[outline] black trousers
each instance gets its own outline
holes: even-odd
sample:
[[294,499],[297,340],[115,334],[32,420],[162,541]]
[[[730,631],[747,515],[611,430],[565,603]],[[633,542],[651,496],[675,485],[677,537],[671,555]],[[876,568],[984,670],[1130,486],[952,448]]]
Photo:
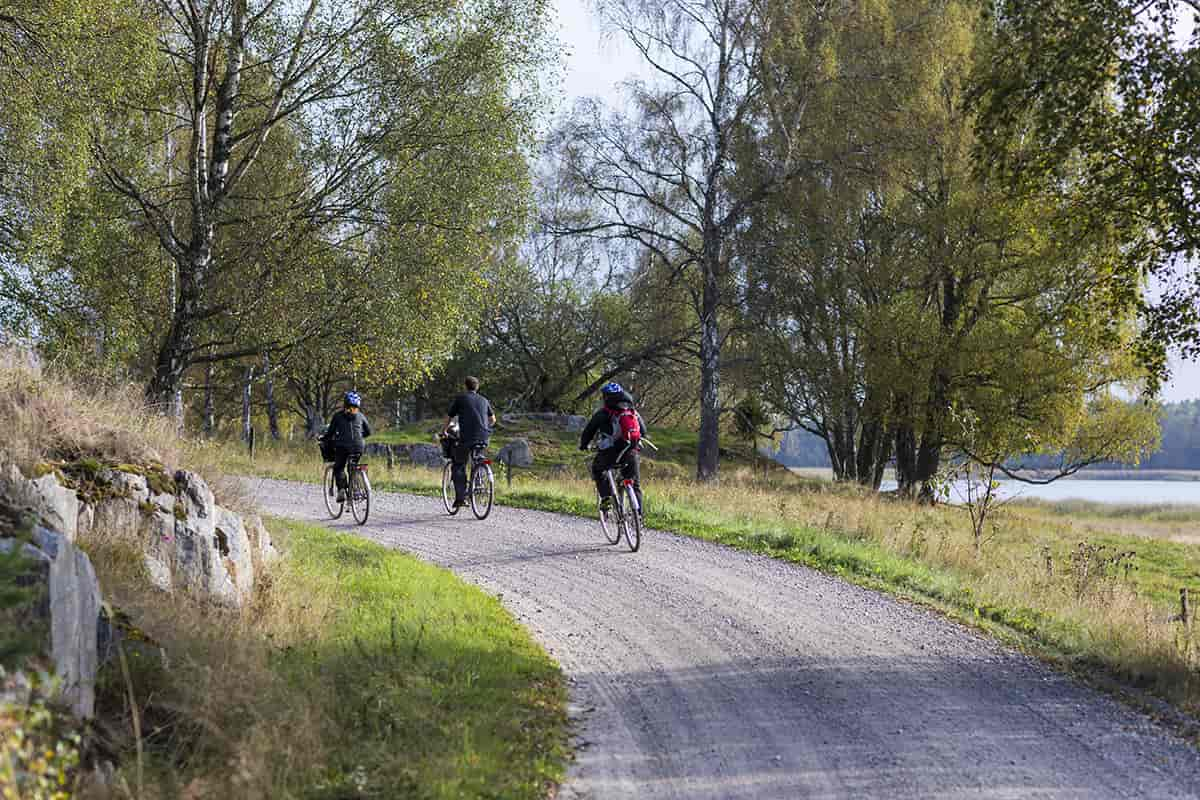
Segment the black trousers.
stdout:
[[592,474],[600,498],[612,496],[612,490],[604,474],[607,470],[615,465],[619,466],[622,479],[632,480],[639,504],[644,508],[640,483],[640,464],[638,452],[633,448],[624,450],[623,446],[616,446],[599,451],[593,460],[591,467]]
[[466,467],[470,460],[472,451],[479,448],[487,448],[487,442],[470,444],[456,444],[452,450],[452,467],[451,471],[455,492],[455,502],[465,501],[467,492],[467,472]]
[[352,460],[357,461],[362,456],[362,450],[355,448],[349,448],[335,447],[333,466],[335,479],[337,487],[341,490],[345,489],[347,485],[346,464]]

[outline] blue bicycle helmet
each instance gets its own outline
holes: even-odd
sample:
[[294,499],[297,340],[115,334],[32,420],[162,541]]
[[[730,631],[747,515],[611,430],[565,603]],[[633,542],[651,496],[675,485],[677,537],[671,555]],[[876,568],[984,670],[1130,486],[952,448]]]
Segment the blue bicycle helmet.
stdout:
[[624,391],[620,384],[615,382],[609,382],[602,387],[601,390],[602,394],[607,395],[621,395]]
[[348,407],[352,406],[357,407],[361,407],[361,399],[359,393],[352,391],[350,391],[344,394],[344,404]]

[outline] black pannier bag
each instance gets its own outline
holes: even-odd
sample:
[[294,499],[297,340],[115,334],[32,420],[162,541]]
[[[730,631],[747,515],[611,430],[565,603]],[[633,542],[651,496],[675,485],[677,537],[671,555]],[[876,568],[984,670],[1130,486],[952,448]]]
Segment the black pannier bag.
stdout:
[[333,462],[335,459],[335,449],[332,442],[327,440],[326,436],[323,435],[318,438],[318,442],[322,459],[325,462]]
[[453,448],[458,444],[458,440],[456,438],[448,436],[443,436],[439,438],[443,456],[448,459],[452,459]]

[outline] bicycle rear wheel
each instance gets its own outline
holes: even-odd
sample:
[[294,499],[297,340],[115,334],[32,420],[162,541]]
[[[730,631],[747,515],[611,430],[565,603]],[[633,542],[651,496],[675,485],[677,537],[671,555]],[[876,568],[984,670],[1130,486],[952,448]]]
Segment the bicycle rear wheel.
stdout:
[[[612,506],[609,510],[605,511],[603,507],[603,499],[598,499],[598,511],[599,521],[607,542],[611,545],[619,544],[622,534],[619,525],[616,510],[616,499],[614,491]],[[612,485],[611,472],[605,476],[611,489]]]
[[343,512],[344,506],[342,503],[338,503],[336,499],[337,488],[333,468],[331,464],[326,464],[324,470],[324,474],[322,482],[322,492],[326,509],[331,519],[335,519],[339,518]]
[[359,525],[365,524],[368,518],[370,507],[370,497],[371,493],[369,479],[365,470],[355,469],[351,474],[350,482],[349,499],[352,516]]
[[452,474],[453,464],[451,461],[447,461],[444,466],[442,480],[442,497],[445,510],[450,515],[455,515],[458,510],[453,504],[454,495],[453,478]]
[[470,504],[472,512],[478,520],[483,520],[489,515],[493,505],[494,495],[494,477],[490,465],[485,463],[474,466],[471,473],[470,490]]
[[631,552],[635,552],[640,548],[641,534],[641,516],[635,492],[632,486],[623,486],[623,492],[625,496],[625,531],[624,531],[627,544]]

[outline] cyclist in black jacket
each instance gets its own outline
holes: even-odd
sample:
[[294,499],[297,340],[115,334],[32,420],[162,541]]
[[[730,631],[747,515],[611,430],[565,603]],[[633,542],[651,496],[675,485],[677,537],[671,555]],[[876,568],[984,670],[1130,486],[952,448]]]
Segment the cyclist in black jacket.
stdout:
[[598,452],[591,465],[591,472],[603,506],[609,508],[612,502],[611,487],[605,477],[605,472],[614,466],[619,466],[623,478],[632,480],[639,504],[642,505],[642,494],[640,484],[640,468],[638,448],[628,446],[624,441],[614,438],[615,412],[622,409],[634,409],[643,437],[647,434],[644,420],[634,407],[634,398],[617,383],[611,382],[602,387],[603,406],[592,415],[581,434],[580,449],[585,450],[596,437]]
[[458,440],[452,450],[452,475],[455,491],[454,507],[466,505],[466,465],[474,448],[487,445],[496,422],[495,412],[489,400],[478,392],[480,383],[477,377],[466,377],[464,384],[466,392],[455,397],[448,410],[448,414],[443,430],[443,435],[448,435],[452,422],[457,420],[459,429]]
[[356,460],[362,455],[365,445],[364,439],[371,435],[370,423],[360,409],[361,398],[357,392],[351,391],[345,394],[343,400],[343,409],[333,415],[324,435],[325,440],[333,445],[334,455],[333,467],[338,491],[337,502],[344,502],[347,482],[346,465],[352,459]]

